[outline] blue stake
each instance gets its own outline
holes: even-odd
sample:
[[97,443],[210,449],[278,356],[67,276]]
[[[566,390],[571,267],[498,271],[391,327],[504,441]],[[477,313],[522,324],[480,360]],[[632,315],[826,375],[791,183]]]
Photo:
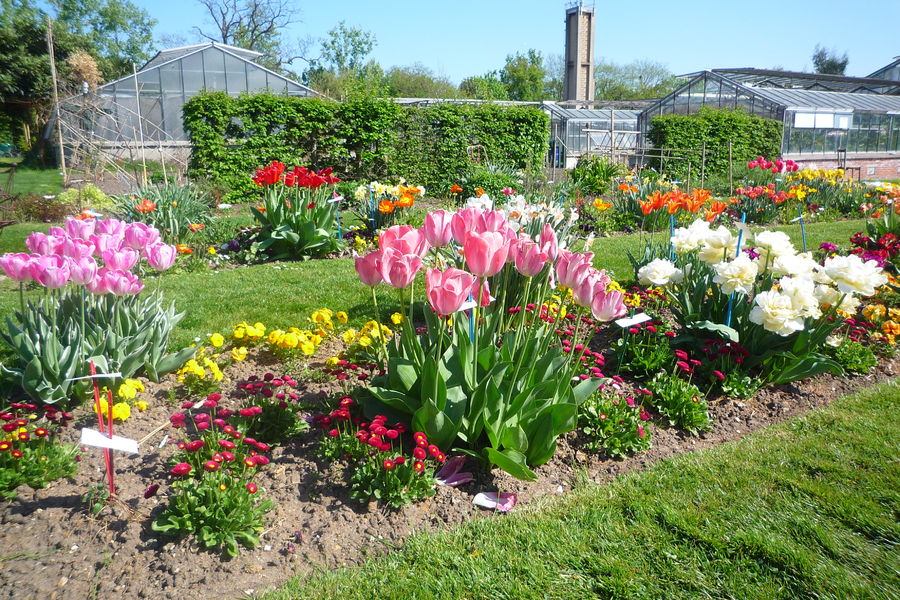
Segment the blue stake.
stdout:
[[342,239],[342,232],[341,215],[340,206],[338,203],[337,212],[337,219],[338,235],[338,239]]
[[370,199],[371,221],[372,232],[374,236],[376,226],[375,203],[374,200],[374,191],[370,188]]
[[672,238],[674,237],[674,229],[675,223],[674,218],[674,214],[670,214],[669,234],[670,256],[670,260],[675,261],[675,253],[674,246],[672,242]]
[[[726,320],[726,326],[730,326],[732,318],[733,303],[735,294],[733,291],[730,295],[727,311]],[[735,258],[739,257],[741,252],[742,240],[744,229],[739,227],[739,232],[736,251]],[[742,226],[746,222],[746,213],[742,211],[741,222]]]
[[798,218],[801,228],[802,243],[802,247],[804,254],[807,250],[807,244],[805,230],[805,221],[803,217],[802,211],[802,207],[798,206]]
[[[469,330],[470,342],[474,342],[474,308],[467,310],[469,322]],[[473,299],[471,292],[469,292],[468,300],[471,302]]]

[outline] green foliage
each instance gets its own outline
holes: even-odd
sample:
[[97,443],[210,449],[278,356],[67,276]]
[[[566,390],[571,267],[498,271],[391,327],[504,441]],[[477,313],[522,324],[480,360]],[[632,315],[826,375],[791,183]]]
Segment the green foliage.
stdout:
[[608,192],[612,180],[627,173],[626,167],[603,156],[595,156],[588,155],[580,157],[575,168],[571,171],[570,175],[576,189],[584,194],[594,194],[599,195]]
[[507,187],[517,190],[521,187],[522,178],[520,173],[511,165],[500,163],[489,163],[485,165],[471,165],[463,172],[459,182],[464,191],[459,194],[460,200],[478,196],[476,191],[479,187],[492,199],[498,204],[503,198],[501,191]]
[[34,489],[41,489],[53,481],[74,475],[76,468],[76,458],[78,447],[59,443],[54,439],[59,425],[46,419],[32,420],[28,418],[31,410],[26,410],[24,405],[14,405],[8,409],[4,410],[3,431],[8,433],[0,434],[0,498],[8,501],[16,499],[16,488],[24,484]]
[[676,80],[674,75],[662,64],[650,61],[641,60],[622,65],[602,60],[595,67],[595,94],[597,100],[628,100],[658,98],[666,96],[676,87]]
[[[6,328],[0,331],[0,336],[16,354],[17,362],[13,367],[0,366],[5,373],[12,376],[30,397],[45,403],[67,405],[82,385],[69,379],[89,375],[88,357],[93,359],[100,373],[120,372],[122,380],[142,372],[153,381],[158,381],[160,376],[175,370],[194,352],[192,347],[166,356],[169,335],[184,314],[175,314],[174,304],[164,309],[160,294],[143,297],[108,295],[97,297],[90,294],[82,295],[83,288],[67,290],[58,296],[51,295],[36,303],[29,302],[23,313],[18,311],[6,317]],[[112,387],[118,380],[103,381]]]
[[326,100],[258,94],[232,98],[221,92],[199,94],[184,105],[185,129],[193,142],[189,167],[193,175],[210,177],[230,190],[226,200],[257,200],[261,192],[249,177],[258,166],[276,160],[288,164],[305,164],[317,168],[332,166],[342,177],[369,181],[398,175],[432,190],[448,190],[468,166],[467,147],[482,145],[491,161],[508,163],[525,172],[536,172],[544,162],[549,134],[549,117],[537,108],[488,104],[474,106],[444,104],[419,108],[401,106],[386,100],[359,99],[339,104]]
[[856,340],[844,339],[837,347],[831,347],[829,352],[836,361],[846,370],[853,373],[863,374],[867,373],[878,364],[878,359],[871,347],[864,345]]
[[76,211],[75,206],[61,201],[55,196],[46,197],[42,195],[28,194],[21,194],[12,197],[9,201],[9,205],[4,206],[4,213],[13,219],[25,222],[35,222],[46,223],[63,221],[66,215],[69,215]]
[[668,329],[661,321],[654,321],[623,329],[622,337],[613,344],[615,352],[617,369],[638,376],[652,376],[661,370],[668,368],[674,359],[674,354],[669,343],[669,338],[664,334]]
[[507,56],[505,65],[500,76],[501,80],[507,88],[511,100],[526,101],[539,101],[545,99],[544,84],[545,73],[543,65],[543,59],[541,53],[533,49],[529,49],[526,54],[517,53]]
[[651,402],[661,414],[667,417],[670,425],[681,427],[687,431],[694,434],[709,427],[710,421],[706,399],[697,386],[675,375],[660,372],[649,382],[648,387],[652,393]]
[[[142,222],[158,229],[164,241],[171,244],[186,243],[192,240],[196,232],[190,230],[190,225],[207,225],[210,221],[210,208],[206,199],[196,187],[190,184],[165,184],[157,186],[148,186],[139,190],[133,195],[123,196],[117,199],[116,213],[125,222]],[[148,208],[147,200],[155,206],[152,210],[139,210],[142,206]]]
[[89,208],[106,216],[116,208],[116,200],[107,195],[95,185],[88,183],[80,188],[69,188],[57,195],[56,202],[69,206],[85,208]]
[[839,75],[844,75],[845,70],[849,61],[846,51],[842,56],[839,56],[836,50],[830,50],[816,44],[812,58],[816,73]]
[[651,118],[648,139],[655,147],[665,149],[663,158],[654,158],[651,166],[674,177],[687,178],[689,163],[693,178],[699,178],[702,159],[701,150],[706,143],[706,174],[717,174],[728,173],[728,142],[732,141],[732,156],[734,163],[746,162],[758,156],[777,156],[780,152],[782,133],[782,122],[757,117],[744,112],[714,109],[703,106],[696,115],[662,115]]
[[594,451],[603,448],[609,456],[614,458],[647,450],[651,445],[651,433],[642,427],[647,415],[632,397],[609,392],[608,388],[590,396],[579,410],[579,422],[583,432],[591,439],[585,446]]
[[485,100],[509,100],[509,92],[497,72],[492,71],[482,76],[475,76],[464,79],[459,86],[460,91],[468,97]]
[[413,65],[404,67],[392,67],[385,75],[387,89],[390,96],[404,98],[456,98],[459,94],[459,90],[445,77],[439,76],[420,62]]

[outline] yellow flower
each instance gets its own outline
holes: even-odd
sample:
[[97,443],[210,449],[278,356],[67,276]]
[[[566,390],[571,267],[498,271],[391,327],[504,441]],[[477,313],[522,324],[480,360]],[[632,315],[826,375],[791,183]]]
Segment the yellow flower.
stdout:
[[336,314],[336,317],[339,323],[344,324],[348,322],[348,316],[346,312],[342,311],[338,311]]
[[404,318],[402,314],[396,312],[391,315],[391,319],[392,323],[396,325],[400,325],[403,321]]
[[315,346],[313,343],[306,341],[308,342],[303,342],[300,346],[301,351],[308,356],[312,355],[315,351]]
[[336,356],[333,356],[326,359],[326,365],[332,367],[337,366],[338,363],[340,359]]
[[220,333],[215,333],[210,336],[209,340],[212,346],[218,348],[222,346],[224,342],[224,338]]
[[212,255],[216,255],[217,253],[215,248],[211,246],[207,249],[208,254]]
[[611,203],[604,202],[602,198],[596,198],[594,201],[594,205],[596,209],[600,211],[604,211],[614,205]]
[[231,356],[233,360],[238,361],[243,361],[247,356],[247,348],[242,346],[242,347],[233,348],[231,352]]
[[284,334],[277,344],[281,347],[288,348],[297,348],[300,343],[300,338],[296,333],[290,332],[285,334]]
[[884,305],[878,304],[872,304],[865,307],[862,312],[863,316],[868,320],[872,321],[875,320],[879,320],[885,317],[886,309]]
[[351,328],[345,331],[341,336],[344,343],[348,345],[352,344],[357,334],[356,330]]
[[372,338],[367,335],[361,335],[358,341],[359,345],[365,348],[366,347],[370,346],[372,342]]
[[134,403],[133,406],[142,412],[148,409],[148,404],[147,402],[143,400],[139,400]]
[[123,421],[130,417],[131,411],[130,405],[124,402],[120,402],[113,405],[112,410],[113,419],[119,420]]

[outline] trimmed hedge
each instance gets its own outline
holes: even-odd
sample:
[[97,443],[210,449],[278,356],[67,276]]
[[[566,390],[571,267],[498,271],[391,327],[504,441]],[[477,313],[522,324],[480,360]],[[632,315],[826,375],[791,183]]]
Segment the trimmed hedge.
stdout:
[[671,151],[667,155],[674,158],[684,158],[688,160],[669,160],[657,158],[650,162],[653,167],[665,172],[671,177],[686,178],[689,162],[693,179],[699,180],[702,157],[701,151],[705,140],[706,144],[706,175],[725,174],[728,169],[728,141],[732,139],[732,161],[737,164],[751,160],[760,155],[770,158],[780,155],[783,128],[781,122],[754,116],[742,111],[721,110],[703,107],[694,115],[665,115],[652,117],[648,134],[649,141],[657,148],[693,150],[698,152],[687,152]]
[[468,146],[482,144],[490,161],[507,163],[527,172],[537,171],[543,164],[549,142],[549,116],[535,107],[507,106],[487,103],[475,105],[443,104],[419,108],[402,106],[387,100],[364,100],[340,103],[327,100],[260,94],[231,97],[222,92],[199,94],[184,105],[184,125],[192,145],[189,168],[192,175],[210,177],[230,191],[229,196],[235,199],[257,191],[250,178],[255,169],[273,160],[321,168],[332,165],[342,178],[368,180],[399,176],[431,190],[444,190],[454,183],[469,164],[466,152]]

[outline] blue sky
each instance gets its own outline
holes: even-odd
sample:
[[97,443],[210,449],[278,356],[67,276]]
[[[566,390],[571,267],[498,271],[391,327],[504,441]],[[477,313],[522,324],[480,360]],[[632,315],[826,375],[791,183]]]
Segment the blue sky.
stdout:
[[[878,0],[850,3],[833,0],[778,2],[731,2],[700,0],[677,3],[666,0],[633,0],[629,2],[597,2],[597,35],[595,51],[597,57],[619,63],[641,60],[659,61],[676,74],[717,67],[780,67],[790,70],[812,70],[810,58],[817,43],[849,54],[848,75],[864,76],[891,61],[900,51],[895,25],[900,21],[900,1]],[[340,21],[374,33],[378,43],[372,55],[383,67],[421,63],[456,83],[467,76],[502,68],[507,55],[533,48],[545,54],[563,54],[564,13],[567,2],[560,0],[524,0],[516,2],[407,0],[345,0],[338,2],[297,2],[301,22],[290,26],[284,33],[289,42],[309,36],[318,40]],[[191,30],[193,25],[209,25],[203,7],[194,0],[133,0],[158,20],[156,35],[183,35],[189,43],[198,41]]]

